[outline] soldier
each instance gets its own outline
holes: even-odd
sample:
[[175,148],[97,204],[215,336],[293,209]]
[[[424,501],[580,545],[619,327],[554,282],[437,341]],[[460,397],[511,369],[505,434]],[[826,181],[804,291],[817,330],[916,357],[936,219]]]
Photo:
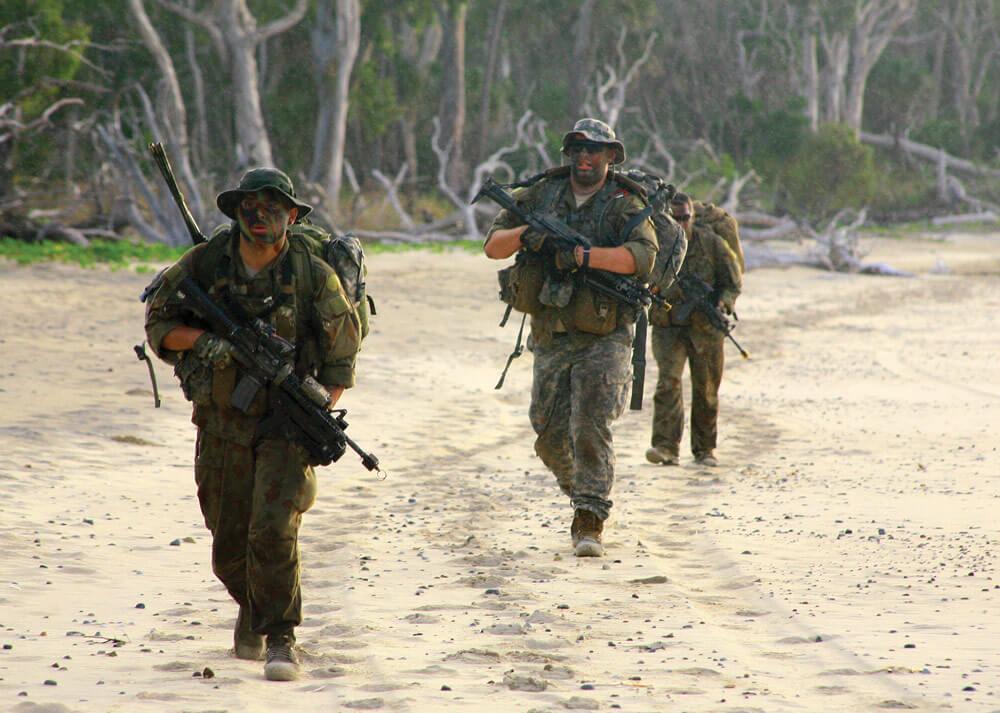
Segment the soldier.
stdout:
[[205,330],[202,322],[182,305],[174,289],[181,278],[191,276],[212,299],[233,313],[243,312],[272,324],[279,335],[295,345],[294,370],[299,377],[312,376],[330,392],[332,406],[354,382],[356,353],[360,342],[358,317],[332,267],[310,253],[287,229],[312,209],[296,198],[290,178],[277,169],[257,168],[245,173],[237,189],[219,193],[216,205],[233,223],[215,230],[210,241],[191,248],[164,276],[146,311],[146,334],[155,353],[175,367],[186,397],[194,403],[192,421],[197,427],[195,476],[203,518],[213,537],[212,568],[239,606],[234,633],[234,653],[238,658],[259,659],[265,653],[265,676],[272,681],[297,679],[300,668],[294,648],[294,628],[302,621],[297,538],[302,515],[316,500],[316,477],[302,450],[280,429],[259,428],[272,408],[273,393],[261,388],[246,414],[229,405],[241,373],[232,356],[232,345],[223,337]]
[[[650,310],[649,320],[652,325],[652,349],[659,371],[655,393],[651,447],[646,452],[646,459],[653,464],[675,465],[679,464],[679,447],[684,425],[684,414],[681,381],[685,363],[689,362],[692,391],[691,420],[691,447],[696,462],[705,466],[718,466],[714,451],[717,441],[718,394],[724,367],[724,334],[710,325],[706,317],[686,303],[680,286],[676,283],[662,293],[672,307],[669,311],[655,305]],[[684,229],[688,237],[688,249],[679,274],[691,274],[712,286],[718,307],[731,314],[741,289],[741,270],[737,257],[723,239],[707,228],[695,224],[693,202],[687,194],[677,192],[670,203],[671,215]]]
[[[551,174],[514,194],[519,204],[529,211],[549,211],[591,240],[592,248],[561,249],[545,263],[544,280],[538,290],[539,309],[532,313],[530,346],[534,359],[530,420],[537,435],[535,450],[575,508],[570,534],[576,556],[601,556],[603,523],[610,513],[615,461],[610,424],[622,414],[631,382],[630,351],[637,312],[573,279],[577,269],[596,269],[643,278],[649,273],[657,252],[656,234],[648,217],[630,221],[645,208],[644,202],[617,181],[613,166],[625,161],[625,148],[608,125],[596,119],[582,119],[563,137],[562,152],[571,160],[568,172]],[[552,237],[529,230],[511,212],[501,209],[487,235],[483,252],[492,259],[505,259],[521,249],[534,254],[551,250],[544,244]]]

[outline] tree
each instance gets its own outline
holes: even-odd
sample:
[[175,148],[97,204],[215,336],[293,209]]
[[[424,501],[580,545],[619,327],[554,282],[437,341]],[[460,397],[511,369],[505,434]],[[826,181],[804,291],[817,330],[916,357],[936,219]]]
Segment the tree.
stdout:
[[260,81],[256,53],[257,47],[270,38],[287,31],[303,18],[307,9],[308,0],[296,0],[294,7],[285,15],[261,27],[249,9],[246,0],[217,0],[211,4],[211,10],[196,11],[167,0],[157,0],[160,4],[203,29],[208,35],[228,74],[233,101],[232,116],[235,129],[235,152],[238,166],[245,168],[258,165],[275,166],[271,144],[262,109],[260,95]]
[[333,0],[319,0],[310,34],[319,105],[316,122],[311,178],[320,180],[328,198],[328,210],[332,219],[336,219],[338,202],[344,169],[344,156],[351,76],[360,45],[361,25],[361,12],[359,0],[336,0],[335,17]]

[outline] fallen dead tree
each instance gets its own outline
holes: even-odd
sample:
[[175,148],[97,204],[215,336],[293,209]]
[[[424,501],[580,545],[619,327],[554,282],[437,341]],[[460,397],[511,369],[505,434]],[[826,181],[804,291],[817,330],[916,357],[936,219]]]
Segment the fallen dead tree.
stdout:
[[[765,267],[785,267],[795,265],[814,267],[835,272],[871,274],[904,277],[914,276],[885,263],[864,262],[864,258],[870,251],[862,246],[859,229],[866,221],[868,211],[862,210],[849,222],[843,222],[851,216],[852,211],[842,211],[832,218],[822,231],[818,232],[805,223],[796,223],[795,227],[807,239],[813,242],[812,246],[800,253],[781,253],[775,251],[763,241],[753,241],[743,247],[747,270]],[[745,232],[741,226],[741,237]]]

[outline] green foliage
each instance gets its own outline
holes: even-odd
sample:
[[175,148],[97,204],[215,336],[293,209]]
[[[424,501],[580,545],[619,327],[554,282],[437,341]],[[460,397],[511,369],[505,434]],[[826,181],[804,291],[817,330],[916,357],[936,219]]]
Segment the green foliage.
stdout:
[[[105,265],[115,270],[137,263],[162,263],[175,261],[186,251],[187,247],[172,248],[161,244],[95,240],[87,247],[52,241],[32,243],[5,237],[0,239],[0,257],[22,264],[28,264],[40,262],[60,262],[76,264],[87,267]],[[145,265],[136,265],[137,272],[148,272],[151,268]]]
[[934,119],[917,127],[910,133],[909,138],[915,141],[943,149],[948,153],[958,156],[966,156],[966,144],[963,138],[961,125],[956,119]]
[[390,125],[400,117],[402,112],[396,98],[394,86],[390,80],[379,75],[378,66],[374,61],[356,67],[352,79],[353,85],[350,98],[349,116],[350,120],[360,122],[367,139],[384,135]]
[[978,127],[974,135],[975,139],[975,144],[978,148],[977,154],[984,160],[997,164],[1000,160],[1000,117],[990,122],[986,123]]
[[797,155],[809,137],[809,124],[804,112],[804,101],[799,97],[791,97],[781,106],[773,108],[761,99],[753,100],[741,94],[732,98],[724,130],[724,145],[731,148],[737,155],[755,167],[762,176],[768,179],[776,177],[790,157]]
[[788,196],[790,207],[797,212],[823,219],[831,217],[844,208],[860,209],[870,201],[879,183],[871,147],[861,144],[851,129],[841,124],[824,125],[803,143],[800,150],[782,171],[783,184]]
[[887,52],[880,57],[869,76],[866,88],[863,123],[867,130],[877,133],[892,133],[906,124],[909,116],[927,103],[931,82],[929,74],[911,57]]

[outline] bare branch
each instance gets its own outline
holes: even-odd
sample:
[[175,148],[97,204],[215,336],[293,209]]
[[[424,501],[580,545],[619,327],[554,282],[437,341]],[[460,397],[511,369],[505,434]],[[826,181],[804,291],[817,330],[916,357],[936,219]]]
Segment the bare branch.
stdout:
[[404,163],[394,179],[391,180],[380,171],[376,169],[371,172],[374,177],[385,189],[388,199],[406,231],[413,232],[416,228],[415,222],[403,207],[399,199],[398,188],[404,177],[407,171],[408,165]]
[[271,22],[257,30],[253,35],[253,40],[258,43],[284,32],[298,23],[305,15],[308,5],[308,0],[296,0],[295,6],[283,17]]

